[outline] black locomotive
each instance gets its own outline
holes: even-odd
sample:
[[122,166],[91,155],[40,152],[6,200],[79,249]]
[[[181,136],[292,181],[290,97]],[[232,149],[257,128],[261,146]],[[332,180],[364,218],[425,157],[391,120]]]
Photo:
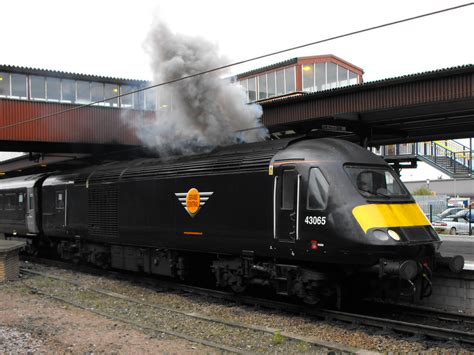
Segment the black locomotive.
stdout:
[[237,145],[218,149],[209,154],[165,159],[142,159],[125,162],[114,162],[79,170],[0,180],[0,231],[8,238],[28,238],[30,249],[53,248],[62,258],[86,261],[100,266],[184,278],[212,274],[218,286],[229,287],[238,292],[253,284],[272,286],[277,293],[299,297],[312,304],[325,299],[339,299],[345,288],[356,285],[351,291],[376,289],[379,293],[397,295],[408,293],[417,297],[426,296],[430,291],[430,274],[437,261],[448,262],[453,270],[459,271],[463,265],[462,257],[446,260],[437,258],[436,250],[441,242],[428,221],[396,174],[383,159],[352,143],[334,139],[295,138],[261,143]]

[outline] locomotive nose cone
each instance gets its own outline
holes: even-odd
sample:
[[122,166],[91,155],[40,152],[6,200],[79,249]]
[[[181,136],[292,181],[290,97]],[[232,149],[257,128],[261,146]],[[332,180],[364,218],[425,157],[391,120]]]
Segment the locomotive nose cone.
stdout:
[[400,278],[407,280],[410,280],[417,276],[418,271],[418,267],[416,262],[412,260],[408,260],[401,263],[399,268],[399,272]]

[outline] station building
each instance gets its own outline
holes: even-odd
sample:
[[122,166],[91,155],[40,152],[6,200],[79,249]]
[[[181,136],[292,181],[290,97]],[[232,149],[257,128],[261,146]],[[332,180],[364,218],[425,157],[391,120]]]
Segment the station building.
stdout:
[[249,102],[259,101],[285,95],[304,92],[315,92],[338,88],[361,83],[363,82],[363,70],[360,68],[334,55],[318,55],[320,56],[299,57],[236,75],[236,78],[239,83],[246,90]]

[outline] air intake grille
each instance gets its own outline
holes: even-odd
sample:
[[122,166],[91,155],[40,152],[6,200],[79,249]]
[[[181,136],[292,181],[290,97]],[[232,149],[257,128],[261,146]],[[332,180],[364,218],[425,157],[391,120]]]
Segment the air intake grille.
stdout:
[[108,237],[118,237],[118,189],[116,185],[103,185],[88,189],[88,230],[89,236],[101,238]]

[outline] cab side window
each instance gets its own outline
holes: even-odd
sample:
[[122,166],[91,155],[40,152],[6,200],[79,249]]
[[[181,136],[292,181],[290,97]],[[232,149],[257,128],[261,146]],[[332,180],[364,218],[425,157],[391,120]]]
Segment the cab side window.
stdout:
[[283,210],[293,210],[294,208],[296,193],[296,183],[297,175],[296,171],[292,169],[293,170],[284,170],[283,173],[282,189],[281,208]]
[[64,191],[62,190],[60,191],[56,191],[56,201],[55,206],[56,204],[56,209],[64,209]]
[[312,210],[325,210],[327,205],[328,198],[329,184],[319,168],[311,168],[309,173],[308,188],[307,209]]

